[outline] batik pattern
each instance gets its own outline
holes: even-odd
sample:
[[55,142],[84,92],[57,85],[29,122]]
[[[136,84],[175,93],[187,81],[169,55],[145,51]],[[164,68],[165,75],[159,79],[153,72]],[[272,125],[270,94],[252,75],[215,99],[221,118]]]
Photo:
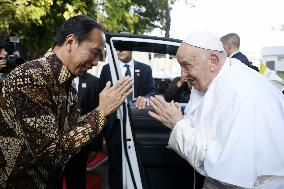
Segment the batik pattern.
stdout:
[[101,113],[95,110],[87,115],[84,119],[79,119],[79,108],[77,101],[76,89],[72,85],[73,78],[71,74],[56,55],[50,50],[44,57],[24,64],[12,71],[5,81],[1,92],[0,105],[0,188],[29,188],[33,189],[40,188],[47,188],[50,182],[56,167],[60,167],[65,164],[72,154],[77,152],[101,131],[105,123],[105,118]]

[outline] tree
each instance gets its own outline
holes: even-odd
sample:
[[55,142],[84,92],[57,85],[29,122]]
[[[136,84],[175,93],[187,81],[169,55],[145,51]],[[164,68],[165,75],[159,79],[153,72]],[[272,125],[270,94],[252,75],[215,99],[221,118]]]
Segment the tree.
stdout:
[[[166,4],[165,5],[165,21],[164,28],[161,30],[165,31],[165,37],[169,38],[170,37],[170,33],[171,19],[170,13],[172,8],[171,9],[171,5],[175,3],[177,1],[175,0],[165,0]],[[192,1],[194,0],[184,0],[187,6],[188,5],[190,8],[195,7],[195,5]]]
[[[79,0],[1,0],[0,5],[0,28],[1,30],[0,37],[6,37],[14,33],[20,37],[22,48],[26,50],[25,57],[29,59],[35,58],[42,54],[52,47],[56,31],[62,22],[72,16],[77,15],[85,14],[93,17],[110,32],[116,32],[127,31],[131,33],[142,34],[146,32],[151,32],[154,28],[158,28],[164,31],[169,30],[169,26],[166,26],[166,15],[170,15],[166,8],[168,0],[87,0],[83,1]],[[172,0],[171,3],[175,2]]]
[[141,34],[152,31],[155,28],[159,28],[163,29],[165,13],[165,1],[157,0],[147,0],[149,1],[141,0],[118,0],[120,1],[114,0],[108,0],[106,1],[102,1],[98,6],[100,11],[96,14],[98,22],[103,24],[108,31],[113,32],[129,31],[130,33]]
[[83,2],[79,0],[14,0],[16,1],[8,0],[3,0],[0,4],[1,5],[0,16],[0,28],[3,32],[1,37],[15,34],[19,36],[21,40],[22,48],[24,49],[28,49],[24,55],[26,58],[31,59],[37,57],[47,51],[51,47],[52,47],[56,30],[63,21],[68,18],[74,15],[81,14],[85,14],[86,10],[87,4],[92,2],[91,0]]

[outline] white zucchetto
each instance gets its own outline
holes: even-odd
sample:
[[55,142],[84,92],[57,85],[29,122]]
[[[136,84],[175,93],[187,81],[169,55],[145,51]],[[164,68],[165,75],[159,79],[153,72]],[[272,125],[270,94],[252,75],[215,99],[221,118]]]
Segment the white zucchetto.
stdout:
[[223,45],[219,38],[215,35],[211,33],[206,31],[201,31],[203,32],[194,32],[189,34],[183,41],[183,42],[196,47],[205,49],[209,50],[224,51]]

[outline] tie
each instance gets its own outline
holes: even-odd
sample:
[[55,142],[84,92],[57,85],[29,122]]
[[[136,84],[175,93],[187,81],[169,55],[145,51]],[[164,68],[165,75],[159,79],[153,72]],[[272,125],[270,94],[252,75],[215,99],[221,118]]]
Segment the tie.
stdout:
[[131,74],[130,69],[128,64],[123,65],[127,68],[126,69],[125,76],[130,76],[131,78]]
[[[127,68],[126,69],[125,76],[130,76],[131,78],[131,74],[130,69],[128,64],[123,65]],[[132,93],[127,96],[127,100],[131,102],[132,100]]]

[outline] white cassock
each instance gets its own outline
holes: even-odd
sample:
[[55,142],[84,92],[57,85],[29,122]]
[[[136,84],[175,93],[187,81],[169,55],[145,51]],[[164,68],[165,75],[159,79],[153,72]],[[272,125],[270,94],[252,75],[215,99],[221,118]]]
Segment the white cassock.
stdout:
[[[264,77],[257,72],[249,68],[235,59],[228,58],[217,76],[211,83],[205,95],[193,89],[189,105],[186,109],[186,114],[183,119],[178,122],[172,131],[169,141],[169,146],[190,163],[197,171],[206,176],[214,179],[220,182],[245,188],[284,189],[284,95]],[[261,187],[274,181],[274,185]]]

